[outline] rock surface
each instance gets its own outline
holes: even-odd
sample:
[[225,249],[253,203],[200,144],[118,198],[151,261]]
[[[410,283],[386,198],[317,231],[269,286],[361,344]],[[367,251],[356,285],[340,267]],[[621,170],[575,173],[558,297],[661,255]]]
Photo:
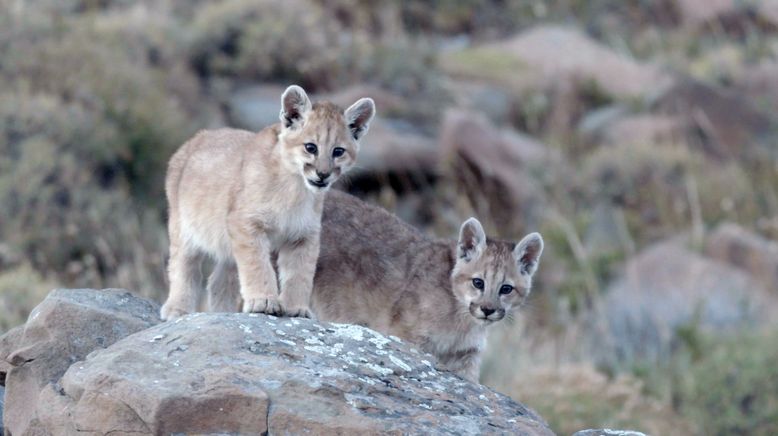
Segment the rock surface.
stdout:
[[279,122],[279,113],[281,106],[281,96],[286,88],[274,85],[255,85],[236,88],[227,100],[226,106],[230,125],[240,128],[254,131],[258,131],[268,126]]
[[0,340],[0,357],[4,356],[7,363],[11,365],[5,380],[7,404],[4,413],[4,427],[14,435],[26,434],[37,420],[35,409],[43,401],[39,397],[49,391],[51,387],[65,372],[71,364],[83,359],[93,350],[106,347],[131,334],[146,329],[159,322],[157,305],[137,297],[124,290],[54,290],[31,313],[23,330],[13,329]]
[[677,330],[683,328],[697,328],[716,331],[746,327],[765,322],[775,303],[758,283],[747,274],[722,262],[706,258],[688,248],[682,240],[668,240],[647,248],[627,263],[624,275],[608,288],[601,318],[606,321],[611,338],[614,342],[609,353],[600,353],[629,363],[638,357],[659,360],[669,355]]
[[[195,314],[132,334],[128,325],[156,322],[156,306],[119,292],[81,291],[56,291],[33,312],[19,346],[41,342],[26,333],[43,320],[53,338],[45,344],[56,349],[59,360],[44,360],[59,369],[73,362],[61,378],[48,371],[43,386],[28,383],[26,393],[15,379],[21,370],[39,361],[18,361],[9,374],[8,404],[26,405],[31,413],[24,415],[15,410],[15,419],[5,421],[12,435],[83,432],[103,434],[116,430],[141,434],[199,433],[268,434],[415,434],[419,433],[553,435],[536,413],[504,396],[434,368],[434,359],[393,338],[388,338],[366,328],[350,325],[322,324],[306,319],[278,318],[255,314]],[[105,344],[120,334],[127,337],[102,350]],[[26,394],[35,393],[36,401],[30,402]],[[125,306],[127,313],[116,311]],[[84,357],[89,348],[95,351]],[[76,354],[65,351],[70,347]]]

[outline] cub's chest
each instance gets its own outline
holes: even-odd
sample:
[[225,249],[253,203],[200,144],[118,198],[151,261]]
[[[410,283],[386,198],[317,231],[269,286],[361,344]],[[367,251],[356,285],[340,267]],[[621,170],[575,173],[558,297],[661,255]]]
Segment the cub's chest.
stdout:
[[320,227],[321,215],[321,208],[317,204],[315,198],[304,198],[299,201],[289,205],[285,210],[279,212],[275,218],[273,228],[270,237],[272,244],[277,247],[287,242],[295,241],[309,236],[318,232]]

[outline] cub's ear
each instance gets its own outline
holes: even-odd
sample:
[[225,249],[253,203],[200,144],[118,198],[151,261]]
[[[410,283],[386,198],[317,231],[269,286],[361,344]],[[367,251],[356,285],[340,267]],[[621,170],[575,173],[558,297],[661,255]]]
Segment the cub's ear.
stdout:
[[535,232],[524,237],[516,246],[513,253],[522,274],[525,274],[530,276],[534,274],[538,266],[541,255],[544,247],[544,243],[541,235]]
[[483,252],[486,246],[486,237],[482,226],[478,220],[474,218],[470,218],[463,223],[460,229],[460,233],[457,248],[457,257],[468,262],[478,258]]
[[375,114],[375,102],[370,98],[362,98],[345,110],[344,115],[347,124],[355,140],[359,140],[367,132],[369,125]]
[[285,128],[289,128],[302,121],[307,113],[311,110],[312,106],[311,102],[304,90],[300,86],[294,85],[290,85],[282,95],[281,100],[282,105],[280,113],[280,119]]

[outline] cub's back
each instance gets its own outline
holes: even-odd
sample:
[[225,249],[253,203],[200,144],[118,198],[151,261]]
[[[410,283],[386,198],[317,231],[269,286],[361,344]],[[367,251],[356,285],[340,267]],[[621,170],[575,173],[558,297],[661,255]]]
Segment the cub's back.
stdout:
[[237,174],[245,145],[255,137],[256,133],[235,129],[224,128],[213,130],[202,130],[180,147],[170,159],[166,176],[166,193],[171,207],[177,207],[182,183],[186,185],[187,194],[192,193],[194,197],[199,197],[198,193],[207,195],[206,189],[216,186],[227,186]]
[[430,243],[420,232],[383,209],[363,202],[351,195],[336,191],[330,191],[325,200],[322,221],[321,245],[312,298],[312,306],[317,316],[324,320],[357,323],[381,330],[389,326],[392,304],[400,299],[409,280],[408,274],[414,267],[413,253],[416,247]]

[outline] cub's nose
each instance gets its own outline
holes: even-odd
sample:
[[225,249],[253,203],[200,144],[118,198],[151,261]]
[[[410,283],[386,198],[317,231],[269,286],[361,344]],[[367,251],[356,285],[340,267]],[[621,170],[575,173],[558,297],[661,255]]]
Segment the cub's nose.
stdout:
[[321,172],[317,170],[316,173],[316,174],[319,178],[322,181],[326,180],[330,175],[332,173],[328,172]]
[[487,307],[481,306],[481,310],[485,317],[488,317],[496,311],[496,309],[489,308]]

